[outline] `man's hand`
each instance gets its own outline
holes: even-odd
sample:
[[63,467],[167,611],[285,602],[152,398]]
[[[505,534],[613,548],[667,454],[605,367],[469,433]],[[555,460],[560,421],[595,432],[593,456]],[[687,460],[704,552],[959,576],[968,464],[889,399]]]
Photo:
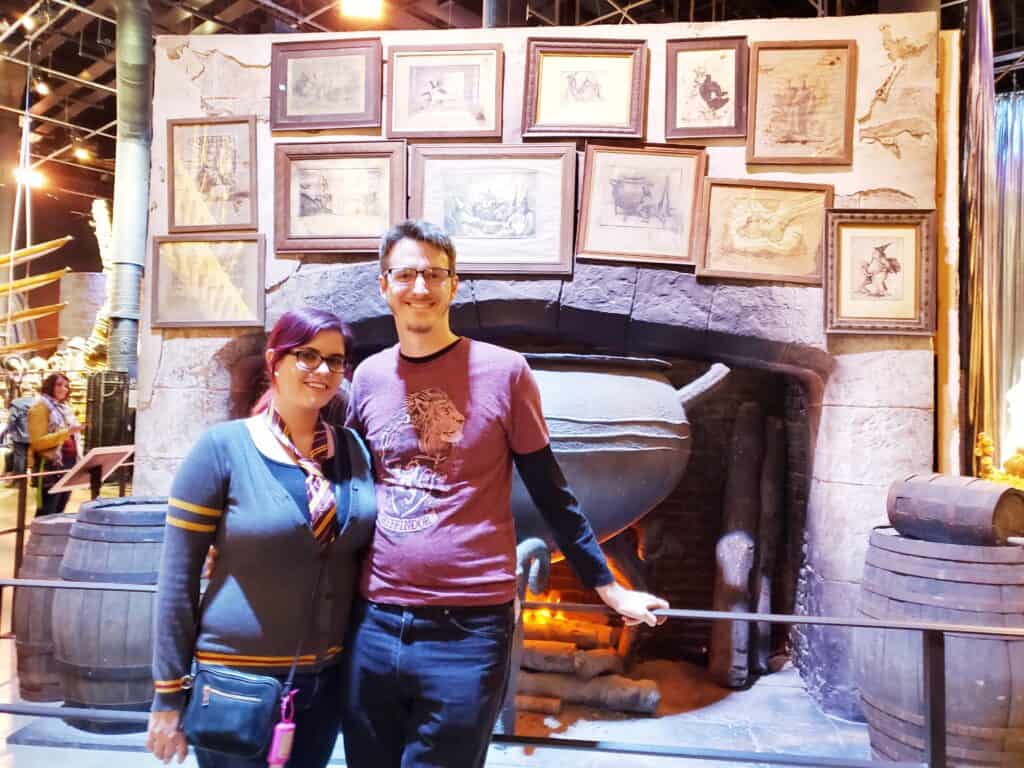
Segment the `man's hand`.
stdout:
[[147,732],[146,747],[156,758],[167,764],[176,754],[178,763],[182,763],[187,755],[188,747],[184,734],[179,728],[180,713],[176,711],[155,711],[150,713]]
[[622,616],[627,626],[633,626],[644,623],[651,627],[665,623],[667,617],[656,617],[652,611],[659,609],[666,609],[670,607],[668,602],[648,593],[626,589],[616,582],[595,589],[603,602]]

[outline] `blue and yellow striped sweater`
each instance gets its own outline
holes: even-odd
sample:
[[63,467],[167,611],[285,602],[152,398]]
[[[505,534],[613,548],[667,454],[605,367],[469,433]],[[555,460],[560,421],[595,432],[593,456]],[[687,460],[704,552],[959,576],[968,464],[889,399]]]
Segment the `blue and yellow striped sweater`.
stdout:
[[[369,454],[357,434],[349,429],[335,431],[337,450],[333,459],[324,463],[325,474],[334,481],[340,510],[348,509],[343,529],[328,551],[316,606],[310,606],[319,560],[306,514],[272,473],[253,442],[244,420],[215,425],[202,436],[176,473],[170,494],[155,612],[153,677],[155,687],[154,710],[180,709],[184,703],[184,684],[194,657],[200,665],[222,665],[259,673],[286,674],[300,639],[306,635],[299,661],[301,671],[313,671],[333,663],[340,651],[359,572],[359,558],[374,529],[376,508]],[[215,572],[200,603],[199,590],[200,572],[210,543],[219,549]]]

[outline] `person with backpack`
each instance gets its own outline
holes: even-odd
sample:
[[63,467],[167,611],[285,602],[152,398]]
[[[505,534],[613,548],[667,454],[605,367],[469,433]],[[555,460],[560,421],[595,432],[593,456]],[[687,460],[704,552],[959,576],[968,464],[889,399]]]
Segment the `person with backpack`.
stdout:
[[17,398],[11,402],[8,412],[8,418],[3,434],[11,446],[11,459],[9,467],[10,473],[15,476],[25,474],[28,465],[27,461],[29,445],[28,424],[28,411],[37,398],[33,395],[26,395]]

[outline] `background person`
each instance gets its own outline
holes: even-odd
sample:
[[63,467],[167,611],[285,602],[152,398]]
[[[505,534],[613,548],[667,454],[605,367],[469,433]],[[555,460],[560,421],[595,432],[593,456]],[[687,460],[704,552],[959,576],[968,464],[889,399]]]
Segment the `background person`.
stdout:
[[[68,402],[70,394],[70,381],[64,373],[54,372],[45,377],[40,390],[40,394],[28,411],[27,417],[29,444],[29,462],[36,472],[48,472],[72,467],[81,453],[79,444],[82,427],[75,418]],[[36,482],[36,517],[63,512],[70,497],[70,492],[52,494],[48,492],[62,477],[58,474],[41,475]]]

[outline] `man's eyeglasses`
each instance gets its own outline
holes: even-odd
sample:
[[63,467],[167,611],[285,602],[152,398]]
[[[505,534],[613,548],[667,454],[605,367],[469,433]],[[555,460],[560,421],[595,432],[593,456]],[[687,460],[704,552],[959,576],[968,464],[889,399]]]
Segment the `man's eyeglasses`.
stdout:
[[410,285],[416,282],[417,276],[422,276],[427,286],[436,286],[442,284],[452,276],[452,271],[446,268],[438,267],[431,267],[423,269],[417,269],[406,267],[385,269],[384,273],[397,285]]
[[332,373],[342,373],[345,369],[346,359],[344,355],[338,354],[323,356],[313,348],[298,348],[291,350],[287,353],[295,356],[298,367],[309,372],[316,371],[322,363],[326,363],[328,370]]

